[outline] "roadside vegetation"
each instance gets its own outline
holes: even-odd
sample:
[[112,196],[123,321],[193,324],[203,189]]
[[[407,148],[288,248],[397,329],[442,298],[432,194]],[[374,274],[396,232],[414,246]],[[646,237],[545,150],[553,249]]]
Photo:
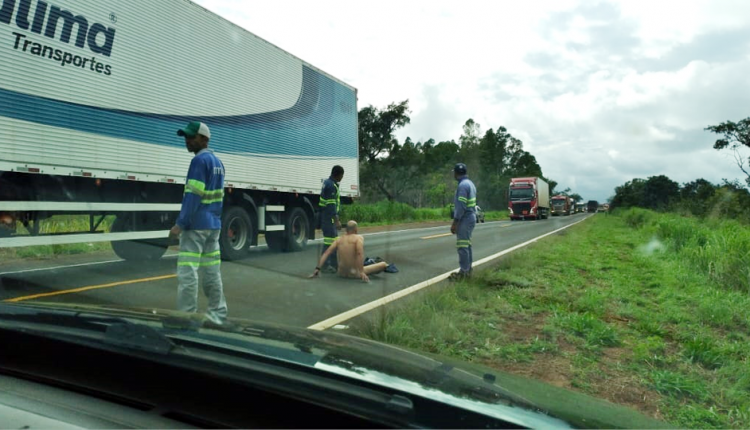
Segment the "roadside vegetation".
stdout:
[[[340,217],[343,223],[351,219],[356,220],[360,226],[371,226],[404,223],[438,221],[451,222],[451,209],[449,204],[442,208],[416,208],[404,203],[383,200],[377,203],[363,204],[342,205]],[[485,212],[486,221],[507,220],[509,216],[507,211],[491,211]]]
[[[92,243],[85,243],[73,244],[32,246],[16,248],[0,248],[0,259],[14,259],[33,258],[37,259],[52,258],[59,255],[66,255],[79,254],[103,251],[111,249],[109,242],[94,242]],[[67,216],[55,216],[40,222],[39,234],[54,234],[75,231],[80,232],[89,230],[89,218],[84,216],[65,215]],[[108,233],[114,220],[114,216],[109,216],[104,219],[97,230]],[[28,234],[24,227],[19,223],[17,227],[17,235]]]
[[503,258],[495,268],[479,271],[473,280],[430,292],[383,312],[372,320],[353,323],[349,333],[408,348],[450,356],[590,394],[637,410],[680,427],[697,428],[750,428],[750,313],[750,264],[750,233],[736,221],[706,220],[633,208],[608,215],[598,214],[589,220]]

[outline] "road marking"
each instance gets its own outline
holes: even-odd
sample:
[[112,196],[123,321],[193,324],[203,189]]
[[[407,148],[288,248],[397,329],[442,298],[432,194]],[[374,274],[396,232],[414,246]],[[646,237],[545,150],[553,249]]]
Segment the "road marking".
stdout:
[[75,293],[98,289],[109,288],[124,285],[147,282],[176,278],[177,274],[170,274],[161,276],[124,281],[117,282],[106,284],[83,287],[60,291],[25,296],[3,300],[6,302],[18,302],[40,298]]
[[[411,232],[423,230],[444,229],[447,227],[449,228],[451,224],[445,224],[440,226],[412,229],[406,229],[395,231],[389,231],[379,232],[375,233],[363,234],[363,236],[371,236],[385,234],[394,233]],[[495,221],[489,222],[482,224],[484,225],[509,222],[507,221]]]
[[504,225],[500,226],[502,228],[510,227],[513,225],[509,224]]
[[[312,325],[307,328],[309,329],[322,331],[342,323],[377,308],[442,281],[446,279],[453,273],[457,272],[460,269],[455,269],[414,285],[402,290],[330,318]],[[473,266],[478,266],[484,264],[511,252],[529,245],[543,238],[561,231],[588,219],[588,217],[580,220],[553,231],[545,234],[482,259],[474,263]]]
[[429,239],[445,237],[454,235],[452,234],[454,233],[444,233],[446,234],[432,235],[434,236],[421,237],[420,239],[426,240]]
[[[126,261],[122,259],[115,260],[109,260],[97,262],[92,262],[61,266],[45,267],[42,268],[28,269],[16,271],[4,272],[0,272],[0,276],[19,274],[62,269],[89,266],[114,263]],[[171,254],[161,257],[164,258],[172,258],[177,257],[177,254]]]

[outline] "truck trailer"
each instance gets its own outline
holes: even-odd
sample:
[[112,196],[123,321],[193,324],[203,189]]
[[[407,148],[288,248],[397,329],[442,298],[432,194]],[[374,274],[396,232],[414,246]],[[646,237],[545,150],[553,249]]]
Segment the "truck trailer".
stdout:
[[526,177],[524,178],[512,178],[509,187],[509,214],[511,220],[519,220],[532,219],[539,220],[548,218],[550,212],[549,185],[544,179],[537,177]]
[[[359,196],[357,89],[188,0],[77,1],[73,0],[0,0],[0,210],[0,247],[80,243],[110,241],[117,255],[128,260],[159,259],[172,243],[167,234],[180,211],[186,175],[192,156],[175,132],[191,121],[203,121],[211,130],[210,146],[225,165],[221,245],[223,259],[243,259],[262,233],[271,250],[300,251],[314,235],[320,188],[335,164],[343,166],[346,173],[339,189],[343,204]],[[89,222],[86,231],[63,231],[53,235],[41,234],[40,222],[57,215],[87,216]],[[115,217],[110,231],[100,228],[105,215]]]

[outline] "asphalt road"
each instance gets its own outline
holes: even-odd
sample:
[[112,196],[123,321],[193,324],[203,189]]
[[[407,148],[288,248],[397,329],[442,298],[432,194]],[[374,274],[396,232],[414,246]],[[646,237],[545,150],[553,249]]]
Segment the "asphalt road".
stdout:
[[[455,242],[447,224],[442,226],[365,234],[365,254],[369,257],[380,257],[397,266],[401,272],[394,274],[384,273],[372,276],[369,284],[356,280],[339,278],[335,275],[323,275],[317,279],[306,279],[316,266],[320,250],[320,241],[311,242],[305,251],[297,253],[275,253],[262,246],[254,249],[250,258],[237,262],[223,262],[222,275],[230,316],[306,327],[364,304],[457,268],[458,264]],[[30,261],[0,265],[0,299],[23,302],[38,301],[171,309],[175,307],[177,283],[175,276],[176,258],[168,256],[156,262],[140,263],[121,261],[103,261],[101,256],[78,256],[64,261],[48,262]],[[589,215],[577,215],[539,221],[506,221],[478,224],[472,238],[474,261],[489,256],[580,220]],[[200,293],[200,307],[205,310],[206,300]]]

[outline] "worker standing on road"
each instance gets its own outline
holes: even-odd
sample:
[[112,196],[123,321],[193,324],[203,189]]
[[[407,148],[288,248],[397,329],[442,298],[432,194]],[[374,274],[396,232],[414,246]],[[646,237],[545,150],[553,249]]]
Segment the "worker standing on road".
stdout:
[[[340,199],[339,184],[343,178],[344,174],[344,170],[342,166],[337,165],[332,168],[330,177],[324,181],[320,196],[319,205],[320,226],[323,233],[324,244],[321,255],[333,244],[338,237],[338,231],[342,227],[339,219]],[[338,263],[336,253],[332,253],[323,267],[323,271],[327,273],[337,273],[338,267]]]
[[197,312],[199,275],[200,271],[204,293],[208,299],[208,308],[206,316],[213,324],[223,324],[227,316],[227,308],[220,271],[221,257],[219,244],[225,171],[222,162],[208,147],[210,132],[207,126],[200,122],[190,122],[185,128],[177,131],[177,135],[184,137],[187,150],[195,154],[190,164],[185,187],[181,211],[175,225],[170,232],[171,237],[179,236],[180,246],[177,266],[178,288],[177,308],[181,311],[193,313]]
[[471,236],[476,223],[476,188],[473,182],[467,178],[467,167],[464,163],[459,163],[454,166],[454,176],[458,183],[454,201],[454,215],[453,223],[451,227],[451,233],[457,235],[457,246],[460,268],[459,272],[451,274],[450,280],[456,280],[466,278],[471,275],[473,259],[471,241]]

